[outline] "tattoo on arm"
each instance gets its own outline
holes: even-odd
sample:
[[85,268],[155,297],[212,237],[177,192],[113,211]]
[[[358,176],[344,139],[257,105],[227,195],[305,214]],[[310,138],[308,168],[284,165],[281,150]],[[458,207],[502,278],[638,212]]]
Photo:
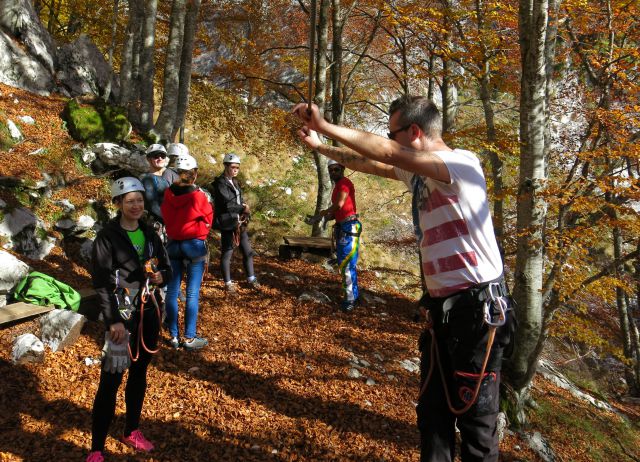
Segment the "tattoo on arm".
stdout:
[[393,173],[389,171],[386,165],[370,159],[347,147],[343,146],[338,147],[324,144],[319,147],[319,152],[328,157],[335,160],[350,169],[365,173],[383,177],[397,179]]
[[364,163],[368,162],[368,159],[364,157],[352,150],[348,148],[344,147],[338,147],[327,145],[323,145],[323,150],[326,155],[331,158],[344,165],[354,164],[359,162]]

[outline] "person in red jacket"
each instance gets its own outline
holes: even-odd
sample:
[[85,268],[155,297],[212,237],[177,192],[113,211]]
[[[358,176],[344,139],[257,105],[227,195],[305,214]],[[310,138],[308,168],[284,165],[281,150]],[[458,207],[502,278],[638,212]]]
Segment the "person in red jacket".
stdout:
[[[166,320],[171,337],[170,344],[177,349],[182,345],[187,350],[201,349],[208,344],[207,339],[196,335],[196,328],[199,306],[199,294],[208,254],[206,241],[213,219],[213,209],[205,194],[195,183],[197,176],[197,161],[189,154],[181,154],[176,158],[175,165],[179,179],[166,190],[161,209],[165,224],[168,240],[167,250],[174,275],[167,285]],[[178,328],[178,299],[185,261],[186,263],[186,295],[184,329],[184,342],[180,342]]]

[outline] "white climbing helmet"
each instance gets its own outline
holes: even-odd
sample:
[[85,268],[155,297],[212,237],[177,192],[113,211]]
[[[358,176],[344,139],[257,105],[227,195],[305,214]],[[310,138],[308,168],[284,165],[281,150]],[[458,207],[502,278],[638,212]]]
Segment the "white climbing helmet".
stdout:
[[127,193],[136,191],[143,192],[145,191],[144,187],[141,182],[137,178],[133,177],[123,177],[114,181],[111,187],[111,195],[112,199]]
[[197,168],[197,162],[195,158],[188,154],[180,154],[176,159],[174,164],[174,168],[178,170],[189,170]]
[[235,153],[231,152],[224,155],[223,162],[225,164],[233,164],[231,163],[239,164],[241,163],[240,158]]
[[167,154],[167,150],[165,148],[162,144],[151,144],[146,150],[146,155],[148,156],[153,153],[158,152],[164,153],[165,155]]
[[327,163],[327,166],[328,168],[334,165],[337,165],[343,168],[344,168],[344,166],[338,162],[332,159],[329,159]]
[[190,155],[189,150],[185,144],[181,143],[170,143],[167,148],[168,157],[169,156],[180,156],[181,154]]

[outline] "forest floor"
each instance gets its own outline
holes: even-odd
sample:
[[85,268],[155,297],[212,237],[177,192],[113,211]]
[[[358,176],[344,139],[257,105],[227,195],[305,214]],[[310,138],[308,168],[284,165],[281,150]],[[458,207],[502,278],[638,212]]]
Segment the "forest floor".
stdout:
[[[336,309],[339,292],[339,276],[324,267],[301,260],[284,261],[258,257],[256,267],[263,287],[257,292],[241,286],[239,297],[228,297],[217,274],[206,274],[202,292],[199,330],[211,343],[199,352],[174,350],[164,344],[151,364],[141,428],[158,447],[152,455],[138,455],[117,440],[124,423],[124,396],[121,388],[116,415],[106,447],[108,460],[315,461],[319,460],[416,461],[420,458],[414,409],[419,375],[403,368],[400,361],[415,361],[418,355],[416,343],[421,327],[411,320],[415,302],[383,287],[372,272],[363,272],[361,280],[368,303],[346,316]],[[82,460],[90,448],[91,408],[100,373],[99,365],[86,365],[85,359],[100,357],[102,325],[89,321],[77,343],[60,352],[47,351],[45,362],[13,366],[10,361],[11,342],[20,333],[40,334],[37,319],[0,329],[0,461]],[[604,412],[574,398],[539,377],[534,381],[533,394],[540,407],[532,413],[531,432],[539,431],[547,438],[560,461],[616,460],[604,456],[628,452],[630,461],[640,456],[639,406],[620,408],[620,415]],[[529,448],[522,434],[508,433],[501,443],[501,461],[540,461]],[[76,284],[89,283],[82,271],[53,256],[35,267],[53,274],[74,271]],[[312,288],[327,294],[335,303],[329,304],[298,301],[298,297]],[[361,378],[351,378],[348,374],[357,362]]]

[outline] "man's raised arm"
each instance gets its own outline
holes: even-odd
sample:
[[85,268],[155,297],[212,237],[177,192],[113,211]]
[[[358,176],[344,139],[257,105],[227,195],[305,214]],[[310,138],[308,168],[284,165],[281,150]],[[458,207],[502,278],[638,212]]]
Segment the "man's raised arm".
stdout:
[[449,171],[443,161],[436,155],[431,152],[417,150],[411,147],[404,146],[392,140],[370,133],[333,124],[325,120],[321,115],[316,105],[311,105],[310,112],[307,104],[301,103],[294,107],[292,111],[304,122],[307,127],[343,144],[370,160],[383,164],[396,167],[441,181],[446,182],[450,181]]
[[393,166],[381,163],[367,158],[353,150],[346,147],[337,147],[322,143],[315,131],[303,126],[298,132],[298,136],[307,146],[325,156],[336,161],[340,164],[350,169],[360,172],[397,180],[398,179],[395,173]]

